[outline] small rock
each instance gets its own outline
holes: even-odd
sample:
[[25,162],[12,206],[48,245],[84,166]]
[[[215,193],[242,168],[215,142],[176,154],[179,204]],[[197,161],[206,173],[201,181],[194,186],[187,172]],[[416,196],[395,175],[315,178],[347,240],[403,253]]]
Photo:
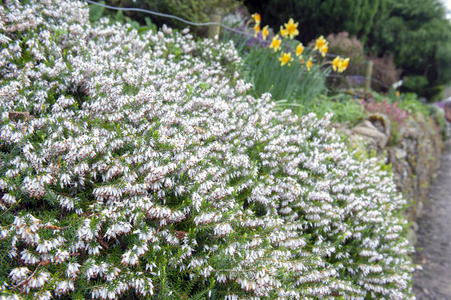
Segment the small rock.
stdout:
[[355,126],[358,127],[360,127],[372,129],[377,129],[372,122],[368,120],[365,120],[362,122]]
[[390,137],[392,129],[391,122],[387,115],[380,113],[372,113],[368,118],[369,122],[370,120],[376,128],[388,137]]
[[420,128],[418,122],[416,122],[413,120],[408,120],[405,127],[406,129],[406,133],[409,137],[413,139],[417,139],[420,134]]
[[423,213],[424,208],[424,204],[421,200],[417,200],[419,201],[416,201],[415,213],[416,213],[417,218],[421,217],[421,216]]
[[418,239],[417,236],[416,232],[413,230],[409,230],[408,233],[407,238],[411,246],[415,246],[415,243],[416,245]]
[[376,140],[372,138],[362,135],[355,133],[350,136],[350,140],[354,147],[366,152],[371,152],[372,150],[377,151],[378,147]]
[[404,150],[400,148],[396,147],[394,149],[395,158],[399,160],[403,159],[407,157],[407,152]]
[[386,145],[388,141],[388,137],[384,134],[379,131],[370,121],[366,120],[359,124],[355,127],[351,129],[352,132],[375,140],[380,148],[384,148]]
[[419,226],[417,222],[412,222],[411,224],[411,228],[416,232],[418,232],[419,228]]

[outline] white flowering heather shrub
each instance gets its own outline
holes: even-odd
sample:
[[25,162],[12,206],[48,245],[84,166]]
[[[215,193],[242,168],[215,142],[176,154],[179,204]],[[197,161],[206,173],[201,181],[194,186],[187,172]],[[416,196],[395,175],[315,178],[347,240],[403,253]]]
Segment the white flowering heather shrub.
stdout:
[[406,202],[395,190],[391,175],[381,170],[375,160],[360,161],[328,126],[330,115],[318,120],[313,114],[300,118],[287,111],[277,112],[267,93],[257,100],[245,93],[248,87],[234,71],[241,62],[231,43],[216,45],[209,40],[194,42],[187,29],[181,33],[169,29],[140,35],[128,25],[110,24],[105,18],[94,26],[89,25],[87,6],[81,2],[48,0],[24,5],[9,0],[0,10],[0,209],[0,263],[1,299],[49,299],[57,297],[105,299],[268,299],[371,298],[412,299],[410,251],[406,238],[406,224],[400,213]]

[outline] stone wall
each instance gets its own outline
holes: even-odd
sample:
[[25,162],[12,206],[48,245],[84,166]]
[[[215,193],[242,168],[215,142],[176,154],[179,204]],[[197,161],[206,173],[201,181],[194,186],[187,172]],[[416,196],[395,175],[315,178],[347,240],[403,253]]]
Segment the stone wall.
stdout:
[[412,221],[421,216],[424,206],[427,202],[427,194],[430,184],[434,178],[439,167],[440,157],[444,147],[442,138],[441,129],[433,118],[426,118],[420,115],[414,118],[409,119],[406,125],[406,131],[404,136],[395,146],[387,147],[387,154],[388,162],[392,164],[395,180],[398,188],[413,204],[409,212],[409,219]]
[[429,202],[427,197],[429,186],[434,178],[439,167],[440,159],[444,146],[442,135],[442,129],[436,119],[443,116],[426,117],[419,115],[407,118],[404,128],[400,130],[398,139],[394,141],[392,137],[392,127],[388,118],[381,114],[375,114],[353,128],[347,128],[342,125],[337,126],[339,130],[349,137],[350,142],[358,147],[364,145],[364,150],[375,153],[387,164],[392,164],[394,179],[399,191],[403,193],[411,204],[406,213],[408,218],[412,225],[409,235],[409,239],[414,246],[416,242],[416,233],[418,226],[416,221],[421,215],[425,205]]

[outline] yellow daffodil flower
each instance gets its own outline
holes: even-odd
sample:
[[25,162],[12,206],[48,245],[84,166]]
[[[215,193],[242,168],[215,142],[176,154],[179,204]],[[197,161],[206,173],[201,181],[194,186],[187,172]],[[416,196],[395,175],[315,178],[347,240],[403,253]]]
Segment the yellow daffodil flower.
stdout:
[[269,32],[268,27],[269,29],[269,25],[267,25],[263,27],[262,32],[262,36],[263,40],[266,40],[267,35],[268,37]]
[[275,35],[277,36],[274,36],[271,43],[269,47],[274,49],[274,50],[276,53],[279,49],[281,44],[281,40],[279,39],[279,35]]
[[287,32],[283,27],[284,26],[280,26],[280,34],[282,38],[286,36],[287,36],[288,33]]
[[313,50],[318,50],[321,54],[324,57],[328,51],[328,43],[324,38],[322,35],[316,40],[316,42],[315,46]]
[[281,57],[279,57],[279,59],[281,62],[281,66],[285,65],[286,64],[290,65],[290,62],[293,61],[293,58],[291,58],[291,52],[287,53],[283,53]]
[[299,35],[299,31],[298,31],[297,27],[299,23],[294,23],[294,21],[291,17],[288,22],[284,24],[288,36],[289,35],[292,40],[294,36]]
[[311,68],[313,64],[313,63],[310,57],[306,64],[307,69],[309,72]]
[[260,26],[261,25],[257,24],[254,26],[254,37],[256,37],[260,31],[261,31]]
[[347,69],[349,62],[349,60],[351,59],[348,58],[344,59],[342,68],[343,67],[345,69]]
[[302,43],[299,43],[297,47],[296,48],[296,56],[300,56],[303,52],[304,51],[304,47]]
[[257,23],[255,24],[260,24],[261,20],[261,18],[260,14],[256,13],[255,13],[251,15],[252,19]]
[[332,65],[333,71],[337,71],[340,68],[341,64],[341,60],[340,56],[336,56],[332,62]]
[[326,43],[323,47],[319,49],[319,51],[324,58],[325,56],[328,51],[328,44],[326,41]]
[[325,46],[326,45],[326,41],[323,36],[322,34],[316,41],[316,42],[315,46],[313,50],[318,50]]
[[344,59],[339,56],[336,56],[332,62],[332,66],[333,70],[339,72],[337,73],[341,73],[343,72],[347,69],[349,61],[349,58]]
[[343,72],[348,68],[349,60],[351,59],[347,58],[346,59],[342,59],[341,61],[340,68],[339,67],[338,72],[342,73]]

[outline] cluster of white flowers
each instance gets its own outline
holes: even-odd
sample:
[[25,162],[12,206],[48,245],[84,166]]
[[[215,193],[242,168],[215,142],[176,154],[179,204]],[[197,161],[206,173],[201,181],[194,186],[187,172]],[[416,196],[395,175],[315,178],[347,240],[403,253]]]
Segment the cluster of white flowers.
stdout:
[[241,62],[231,43],[217,45],[210,40],[195,42],[187,29],[179,33],[166,27],[157,32],[149,31],[141,35],[129,25],[113,24],[103,18],[93,27],[89,22],[88,6],[78,1],[34,0],[24,6],[17,0],[6,0],[0,11],[0,246],[10,258],[1,260],[2,299],[19,299],[27,293],[41,300],[71,294],[84,298],[117,299],[129,293],[168,299],[175,295],[184,298],[198,292],[214,293],[216,298],[237,299],[269,297],[291,299],[378,297],[392,299],[413,298],[410,288],[412,266],[408,256],[411,252],[405,237],[406,223],[399,213],[406,201],[396,192],[391,175],[382,171],[375,160],[359,161],[329,126],[330,114],[319,120],[313,113],[300,118],[289,111],[277,112],[268,93],[257,99],[245,94],[249,87],[235,71]]

